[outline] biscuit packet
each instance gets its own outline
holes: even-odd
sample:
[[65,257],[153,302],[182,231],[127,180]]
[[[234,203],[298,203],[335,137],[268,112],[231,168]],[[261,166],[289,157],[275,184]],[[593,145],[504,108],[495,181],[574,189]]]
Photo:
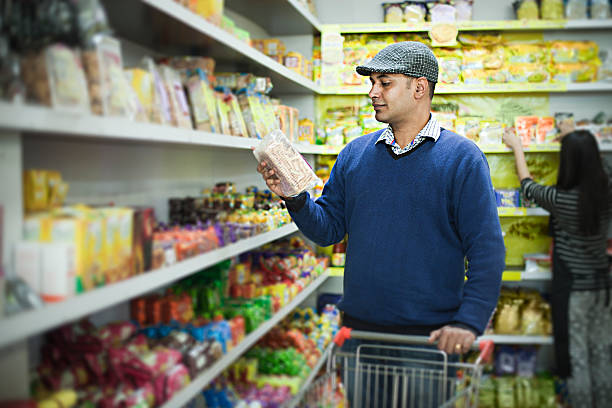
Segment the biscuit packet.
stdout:
[[264,160],[270,169],[273,169],[280,180],[280,189],[283,197],[291,197],[299,194],[314,187],[319,180],[308,163],[293,146],[286,137],[280,130],[276,129],[265,136],[253,153],[260,164]]

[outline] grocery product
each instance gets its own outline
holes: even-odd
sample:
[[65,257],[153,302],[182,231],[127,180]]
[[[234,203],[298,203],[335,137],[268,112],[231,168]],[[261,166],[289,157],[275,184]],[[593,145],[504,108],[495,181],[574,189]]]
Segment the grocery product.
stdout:
[[307,119],[302,119],[299,121],[298,136],[298,141],[302,142],[306,142],[311,144],[315,144],[314,124],[311,120]]
[[605,0],[591,0],[590,5],[590,19],[606,19],[610,18],[611,13],[609,1]]
[[192,110],[192,117],[194,125],[196,129],[211,132],[221,132],[217,111],[218,109],[215,102],[215,97],[207,78],[206,73],[199,68],[196,68],[186,81],[186,85]]
[[518,0],[513,2],[513,6],[518,20],[534,20],[539,19],[539,10],[538,3],[534,0]]
[[184,91],[180,76],[174,69],[166,65],[160,65],[160,72],[168,96],[169,104],[169,109],[171,117],[171,123],[175,126],[192,129],[192,126],[189,107],[187,102],[187,98]]
[[531,144],[536,142],[537,128],[539,120],[538,116],[520,116],[515,118],[515,128],[517,136],[519,137],[523,145],[524,146],[528,146]]
[[383,10],[384,16],[384,22],[389,23],[399,23],[403,22],[404,18],[404,12],[402,8],[402,3],[382,3]]
[[563,0],[542,0],[540,6],[542,19],[547,20],[560,20],[564,18],[564,4]]
[[538,120],[536,134],[536,143],[550,143],[555,142],[558,134],[557,129],[555,125],[555,119],[552,117],[539,117]]
[[40,52],[30,52],[22,57],[21,66],[22,75],[28,98],[36,102],[56,108],[60,108],[83,112],[90,112],[90,104],[85,75],[79,52],[61,44],[54,44],[46,47]]
[[260,163],[265,161],[270,168],[274,169],[276,174],[280,180],[279,189],[285,197],[293,196],[313,187],[316,180],[316,176],[306,161],[289,142],[283,133],[276,129],[267,135],[253,152],[256,158]]
[[587,10],[588,0],[567,0],[565,10],[565,17],[568,19],[586,19],[588,18],[587,14]]
[[420,23],[424,22],[427,12],[425,5],[422,3],[409,1],[404,3],[404,8],[403,21],[410,23]]

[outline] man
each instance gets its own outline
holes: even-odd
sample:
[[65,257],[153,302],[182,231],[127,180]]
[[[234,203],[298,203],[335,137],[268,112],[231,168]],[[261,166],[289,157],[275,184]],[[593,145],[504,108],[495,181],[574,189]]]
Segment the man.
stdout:
[[[370,61],[356,69],[359,74],[370,77],[372,85],[369,95],[378,121],[390,124],[387,128],[361,137],[348,144],[340,153],[321,197],[314,202],[307,193],[284,198],[294,221],[305,235],[323,247],[338,242],[348,233],[348,243],[344,279],[344,295],[338,306],[344,313],[344,325],[359,330],[429,336],[430,342],[438,341],[438,348],[449,354],[460,354],[469,350],[477,335],[483,332],[498,299],[505,252],[488,165],[485,156],[473,142],[441,127],[431,113],[431,101],[438,76],[438,64],[430,49],[419,42],[402,42],[387,46]],[[278,194],[278,177],[261,162],[258,168],[270,189]],[[466,281],[465,258],[469,261]]]

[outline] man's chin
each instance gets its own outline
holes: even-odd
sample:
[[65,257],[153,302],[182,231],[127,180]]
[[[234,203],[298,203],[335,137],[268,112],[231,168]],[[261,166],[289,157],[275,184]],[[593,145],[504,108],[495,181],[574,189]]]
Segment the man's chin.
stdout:
[[388,123],[388,119],[385,115],[380,112],[376,112],[375,115],[375,119],[379,122],[384,123]]

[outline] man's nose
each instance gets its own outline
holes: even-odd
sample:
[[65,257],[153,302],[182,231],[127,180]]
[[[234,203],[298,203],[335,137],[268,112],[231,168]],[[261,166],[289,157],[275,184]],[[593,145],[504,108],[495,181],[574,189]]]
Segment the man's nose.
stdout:
[[379,92],[378,87],[375,83],[374,85],[372,85],[370,92],[369,90],[368,96],[373,100],[378,98],[379,96]]

